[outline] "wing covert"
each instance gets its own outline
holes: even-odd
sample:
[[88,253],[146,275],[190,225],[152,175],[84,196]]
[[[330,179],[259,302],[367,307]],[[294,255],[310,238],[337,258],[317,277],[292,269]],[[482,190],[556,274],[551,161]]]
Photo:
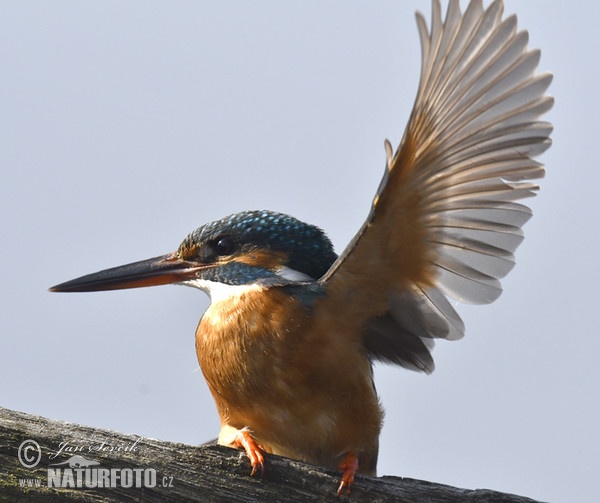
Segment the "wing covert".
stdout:
[[[418,338],[461,338],[465,326],[445,296],[468,303],[490,303],[501,294],[500,280],[514,267],[514,252],[523,239],[522,227],[532,215],[530,209],[518,201],[532,196],[539,187],[528,180],[544,177],[544,167],[532,158],[549,148],[552,126],[538,118],[552,107],[553,99],[545,93],[551,81],[551,74],[535,74],[541,52],[527,48],[527,31],[518,31],[515,15],[502,20],[503,4],[497,0],[484,10],[480,0],[472,0],[463,14],[457,0],[451,0],[444,21],[439,1],[433,0],[431,31],[419,12],[417,18],[422,50],[422,70],[416,100],[403,138],[395,154],[386,140],[386,169],[367,220],[349,245],[323,278],[328,294],[321,309],[349,313],[363,326],[367,347],[375,340],[382,340],[381,332],[409,333]],[[430,371],[433,367],[421,353],[421,370]]]

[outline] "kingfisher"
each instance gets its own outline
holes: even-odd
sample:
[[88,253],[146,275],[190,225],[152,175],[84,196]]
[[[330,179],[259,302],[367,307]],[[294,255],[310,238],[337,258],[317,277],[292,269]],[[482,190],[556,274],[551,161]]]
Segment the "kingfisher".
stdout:
[[457,0],[450,0],[443,18],[439,0],[433,0],[431,29],[422,14],[416,13],[422,49],[422,66],[416,101],[398,149],[385,140],[385,171],[364,224],[339,256],[323,230],[285,214],[264,210],[244,211],[207,224],[192,231],[172,253],[83,276],[50,288],[55,292],[84,292],[174,284],[187,285],[207,292],[211,301],[196,330],[196,350],[199,364],[216,404],[221,424],[218,443],[245,450],[254,474],[264,470],[265,455],[272,453],[342,471],[337,495],[351,491],[356,472],[375,475],[383,412],[373,379],[373,366],[378,360],[428,374],[435,368],[431,353],[435,339],[458,340],[464,335],[464,324],[450,301],[481,304],[493,302],[501,293],[500,280],[514,267],[514,252],[523,239],[522,228],[532,213],[521,201],[535,194],[539,187],[532,181],[544,176],[544,165],[533,159],[550,147],[552,126],[540,117],[552,107],[553,98],[545,93],[553,76],[537,72],[541,51],[528,48],[528,32],[518,30],[516,16],[504,17],[502,0],[495,0],[485,9],[480,0],[472,0],[463,13]]

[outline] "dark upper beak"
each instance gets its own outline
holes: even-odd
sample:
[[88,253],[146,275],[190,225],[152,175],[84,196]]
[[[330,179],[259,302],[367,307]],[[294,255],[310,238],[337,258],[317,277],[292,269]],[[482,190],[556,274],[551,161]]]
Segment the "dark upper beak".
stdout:
[[48,290],[55,292],[83,292],[109,290],[133,288],[175,283],[193,279],[196,275],[197,271],[206,267],[193,262],[189,262],[181,259],[174,253],[169,254],[104,270],[77,278],[52,287]]

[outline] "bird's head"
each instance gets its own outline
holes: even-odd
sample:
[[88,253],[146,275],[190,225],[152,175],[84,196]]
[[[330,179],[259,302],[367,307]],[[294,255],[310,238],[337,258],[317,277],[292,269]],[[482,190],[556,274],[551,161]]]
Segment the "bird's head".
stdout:
[[214,297],[230,286],[284,284],[294,282],[315,280],[323,276],[337,257],[330,241],[321,229],[284,214],[263,210],[238,213],[204,225],[190,233],[175,252],[165,255],[97,272],[54,286],[49,290],[57,292],[77,292],[122,289],[173,283],[189,285],[202,289]]

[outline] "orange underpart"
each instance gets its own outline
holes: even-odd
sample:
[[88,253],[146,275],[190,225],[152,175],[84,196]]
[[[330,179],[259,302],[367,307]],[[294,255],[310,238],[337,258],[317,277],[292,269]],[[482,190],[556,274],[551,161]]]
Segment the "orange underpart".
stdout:
[[346,489],[349,495],[353,484],[355,475],[358,469],[358,457],[352,452],[348,452],[344,458],[339,465],[339,469],[343,471],[343,473],[340,484],[337,491],[338,498],[342,492]]
[[231,445],[235,447],[242,448],[244,449],[250,461],[252,467],[251,476],[254,476],[258,469],[261,471],[261,477],[264,473],[264,454],[263,456],[264,449],[253,439],[248,430],[244,429],[238,431]]

